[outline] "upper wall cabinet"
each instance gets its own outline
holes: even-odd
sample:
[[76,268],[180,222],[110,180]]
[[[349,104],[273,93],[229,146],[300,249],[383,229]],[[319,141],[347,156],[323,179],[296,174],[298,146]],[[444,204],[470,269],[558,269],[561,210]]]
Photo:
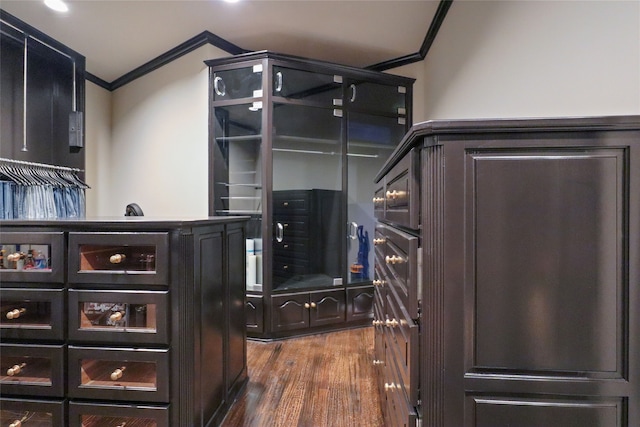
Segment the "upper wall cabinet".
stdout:
[[[205,62],[210,66],[210,154],[210,215],[250,215],[247,245],[247,286],[253,310],[252,328],[268,338],[320,328],[343,327],[353,316],[348,316],[346,307],[353,305],[348,290],[355,286],[373,288],[373,252],[371,248],[375,223],[372,200],[374,175],[402,139],[411,122],[412,79],[334,64],[267,52],[257,52]],[[329,290],[334,304],[332,314],[323,313],[329,305],[313,299]],[[328,316],[326,322],[306,322],[317,317]],[[367,322],[369,316],[363,315],[358,320]]]
[[2,143],[0,147],[0,157],[83,169],[84,165],[83,141],[84,129],[82,117],[85,106],[85,58],[4,11],[0,10],[0,78],[0,97],[2,120],[0,127]]

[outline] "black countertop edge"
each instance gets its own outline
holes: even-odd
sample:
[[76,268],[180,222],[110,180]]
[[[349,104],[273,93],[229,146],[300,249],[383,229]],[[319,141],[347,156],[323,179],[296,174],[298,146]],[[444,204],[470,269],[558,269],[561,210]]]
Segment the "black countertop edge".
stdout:
[[375,177],[374,182],[379,182],[386,173],[409,151],[415,146],[422,142],[422,138],[431,136],[446,135],[480,134],[499,133],[566,132],[601,131],[635,131],[640,130],[640,115],[625,115],[623,116],[606,116],[539,118],[475,119],[445,120],[432,120],[414,124],[406,134]]
[[105,228],[111,226],[121,229],[135,229],[141,226],[147,227],[164,228],[187,227],[193,226],[210,225],[248,220],[249,216],[225,216],[203,217],[156,217],[134,216],[124,216],[120,217],[99,217],[77,218],[55,219],[8,219],[0,220],[0,233],[2,233],[3,228],[20,226],[37,227],[43,226],[72,227],[78,226],[85,227],[89,226]]

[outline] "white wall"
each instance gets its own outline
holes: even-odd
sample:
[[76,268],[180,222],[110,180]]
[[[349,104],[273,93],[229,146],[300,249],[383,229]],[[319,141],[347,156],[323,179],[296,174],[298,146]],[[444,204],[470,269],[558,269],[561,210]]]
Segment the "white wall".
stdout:
[[470,1],[456,0],[452,5],[436,39],[426,58],[424,80],[425,117],[429,119],[451,118],[582,116],[640,114],[640,1]]
[[[229,55],[210,45],[206,45],[112,92],[111,127],[111,138],[95,138],[88,130],[87,141],[87,169],[97,177],[109,176],[107,180],[97,179],[93,192],[98,194],[88,214],[100,216],[122,216],[127,204],[135,202],[140,205],[146,216],[206,216],[208,211],[208,69],[203,60]],[[101,103],[97,91],[87,91],[87,106]]]

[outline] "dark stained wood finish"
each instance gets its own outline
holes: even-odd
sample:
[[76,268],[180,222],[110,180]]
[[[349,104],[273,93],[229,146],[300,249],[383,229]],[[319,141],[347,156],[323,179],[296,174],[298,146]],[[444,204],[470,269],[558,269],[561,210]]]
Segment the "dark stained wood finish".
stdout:
[[222,424],[223,427],[255,426],[319,427],[328,426],[348,427],[353,426],[384,427],[381,410],[380,399],[373,370],[373,328],[367,327],[266,343],[255,341],[248,341],[248,365],[249,381],[242,395],[236,402]]

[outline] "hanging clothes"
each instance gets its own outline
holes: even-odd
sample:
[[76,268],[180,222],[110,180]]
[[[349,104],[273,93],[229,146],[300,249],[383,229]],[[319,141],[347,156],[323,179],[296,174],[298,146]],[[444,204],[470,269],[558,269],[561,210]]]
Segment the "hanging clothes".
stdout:
[[79,170],[70,168],[4,159],[0,159],[0,219],[48,219],[81,218],[85,217],[85,190],[90,187],[76,176]]

